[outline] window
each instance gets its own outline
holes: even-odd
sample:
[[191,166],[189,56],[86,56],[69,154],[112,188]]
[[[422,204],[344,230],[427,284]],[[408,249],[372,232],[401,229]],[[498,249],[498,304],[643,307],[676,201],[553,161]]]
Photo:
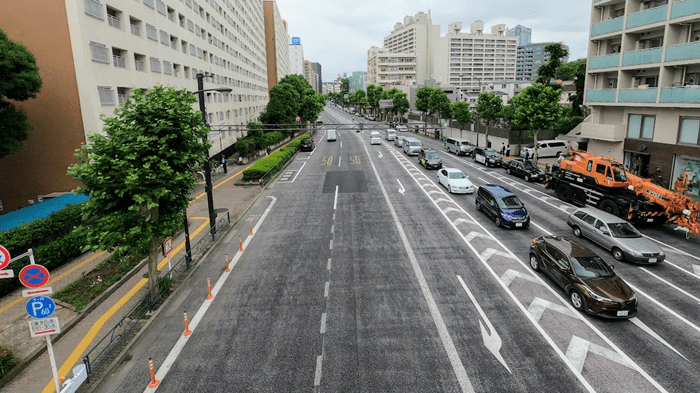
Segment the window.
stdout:
[[148,6],[152,8],[155,8],[155,5],[154,0],[143,0],[143,3]]
[[585,212],[578,210],[580,211],[575,212],[574,215],[576,217],[583,220],[586,215],[586,213]]
[[167,15],[167,8],[165,4],[162,0],[157,0],[157,11],[163,15]]
[[159,59],[151,57],[150,60],[151,71],[160,73],[161,71],[161,63]]
[[168,33],[164,31],[161,30],[160,33],[160,40],[162,44],[166,45],[170,45],[170,38]]
[[192,44],[189,45],[190,50],[190,54],[193,56],[196,56],[197,52],[196,47]]
[[163,73],[168,75],[172,75],[173,73],[173,66],[171,62],[165,61],[163,63]]
[[140,36],[140,31],[141,21],[138,20],[133,18],[130,18],[130,23],[131,33],[134,35]]
[[655,121],[655,116],[646,115],[642,115],[631,114],[629,117],[627,137],[629,138],[644,139],[652,139],[653,137]]
[[678,143],[695,144],[700,144],[700,119],[694,118],[681,118],[681,125],[679,139]]
[[85,12],[89,15],[93,16],[100,19],[104,19],[104,8],[102,4],[97,0],[85,0]]
[[606,170],[606,166],[603,164],[596,164],[596,172],[600,174],[605,174]]
[[91,42],[90,45],[91,52],[91,56],[92,60],[105,63],[110,63],[107,46],[99,43]]
[[98,86],[98,92],[101,104],[102,105],[115,105],[115,100],[113,91],[111,87]]
[[158,39],[158,34],[157,29],[153,26],[149,24],[146,24],[146,28],[147,36],[148,38],[157,41]]
[[187,27],[189,31],[194,32],[194,23],[190,20],[188,20],[187,23]]
[[583,219],[583,221],[592,226],[593,226],[596,220],[595,217],[588,215],[586,215]]

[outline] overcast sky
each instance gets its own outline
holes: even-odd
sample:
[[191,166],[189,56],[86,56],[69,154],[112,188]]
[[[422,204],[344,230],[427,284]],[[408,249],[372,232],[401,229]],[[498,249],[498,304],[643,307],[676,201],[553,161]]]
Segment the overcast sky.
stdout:
[[448,23],[463,22],[463,32],[468,32],[470,23],[476,20],[484,21],[486,33],[494,24],[505,24],[509,29],[519,24],[532,28],[532,42],[562,41],[570,47],[570,60],[586,57],[591,1],[571,0],[429,0],[276,0],[282,18],[287,21],[290,36],[301,38],[305,60],[321,63],[323,82],[331,82],[342,72],[367,71],[367,50],[372,46],[382,47],[383,40],[393,29],[395,23],[402,22],[405,16],[431,10],[432,24],[441,25],[441,36],[446,33]]

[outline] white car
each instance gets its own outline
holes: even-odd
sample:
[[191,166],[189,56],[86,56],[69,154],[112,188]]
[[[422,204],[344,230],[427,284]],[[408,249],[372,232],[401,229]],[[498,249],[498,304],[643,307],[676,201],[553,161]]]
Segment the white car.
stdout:
[[407,132],[408,130],[408,129],[407,125],[403,124],[399,124],[396,126],[396,130],[402,132]]
[[474,193],[475,189],[474,185],[469,179],[461,170],[454,168],[443,168],[438,171],[437,179],[438,177],[438,182],[446,187],[450,193],[470,194]]
[[396,131],[394,130],[386,130],[386,134],[385,139],[389,141],[391,141],[395,140],[396,136]]
[[403,142],[404,138],[403,136],[396,136],[396,138],[394,140],[394,144],[399,147],[402,147]]
[[377,144],[381,144],[381,139],[380,135],[378,131],[372,131],[370,135],[370,144],[372,145]]

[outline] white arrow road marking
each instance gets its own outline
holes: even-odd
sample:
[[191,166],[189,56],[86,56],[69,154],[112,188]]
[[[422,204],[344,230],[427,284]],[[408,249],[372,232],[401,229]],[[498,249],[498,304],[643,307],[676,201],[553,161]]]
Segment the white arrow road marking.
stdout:
[[405,189],[402,184],[399,180],[400,179],[396,179],[399,184],[400,188],[399,188],[398,192],[405,196],[404,191],[405,193]]
[[474,222],[473,221],[462,218],[459,218],[454,221],[453,222],[453,223],[455,226],[461,224],[459,223],[474,224]]
[[508,371],[512,374],[512,372],[508,366],[500,353],[500,351],[502,344],[502,340],[498,334],[482,309],[464,282],[460,275],[456,276],[481,316],[481,318],[486,323],[491,334],[488,334],[480,319],[479,323],[483,339],[484,346],[491,352]]
[[539,322],[540,319],[545,311],[548,309],[558,312],[562,314],[570,316],[576,319],[580,319],[580,315],[575,311],[573,311],[569,308],[549,301],[535,296],[527,311],[532,315],[535,320]]
[[700,265],[692,265],[694,273],[695,274],[699,276],[700,276]]
[[380,158],[384,157],[383,156],[380,150],[379,153],[378,157]]
[[427,194],[429,195],[433,193],[437,193],[445,195],[444,194],[444,192],[440,190],[430,190],[432,191],[428,191]]
[[487,248],[481,255],[482,260],[485,261],[485,262],[489,260],[491,256],[496,255],[504,257],[511,259],[513,258],[511,254],[491,248]]
[[448,208],[443,210],[443,213],[447,214],[448,213],[452,211],[461,212],[461,210],[451,207]]
[[509,269],[501,276],[501,280],[507,288],[515,278],[521,278],[533,283],[540,284],[541,286],[541,282],[536,278],[529,274],[519,272],[515,270]]
[[633,365],[629,364],[626,358],[614,351],[602,347],[574,335],[567,350],[566,355],[574,366],[580,371],[582,372],[588,353],[593,353],[630,368],[634,369]]
[[456,204],[453,200],[444,198],[440,198],[433,201],[436,203],[443,202],[454,203]]
[[[465,238],[466,240],[471,243],[471,241],[478,237],[489,239],[492,239],[492,237],[486,234],[481,233],[479,232],[473,231],[466,235]],[[468,222],[469,221],[463,219],[459,219],[454,222],[456,226],[458,220],[462,220],[466,222]]]
[[684,358],[686,361],[691,362],[687,358],[674,348],[649,327],[636,317],[628,319],[630,321],[657,340],[675,352],[680,356]]

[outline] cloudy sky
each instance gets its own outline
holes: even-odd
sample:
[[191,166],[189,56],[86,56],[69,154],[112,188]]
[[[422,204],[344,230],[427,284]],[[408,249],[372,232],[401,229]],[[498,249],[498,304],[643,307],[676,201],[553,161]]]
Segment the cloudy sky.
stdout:
[[287,20],[290,36],[301,38],[305,60],[321,63],[323,82],[331,82],[342,72],[366,71],[367,50],[372,46],[381,47],[385,36],[391,32],[395,23],[402,22],[405,16],[430,10],[433,24],[441,25],[441,34],[445,35],[448,24],[455,22],[463,22],[463,32],[468,32],[470,23],[476,20],[485,21],[485,31],[490,32],[491,25],[504,24],[509,28],[520,24],[532,29],[532,42],[562,41],[570,47],[570,60],[586,57],[591,1],[570,0],[398,0],[276,0],[282,18]]

